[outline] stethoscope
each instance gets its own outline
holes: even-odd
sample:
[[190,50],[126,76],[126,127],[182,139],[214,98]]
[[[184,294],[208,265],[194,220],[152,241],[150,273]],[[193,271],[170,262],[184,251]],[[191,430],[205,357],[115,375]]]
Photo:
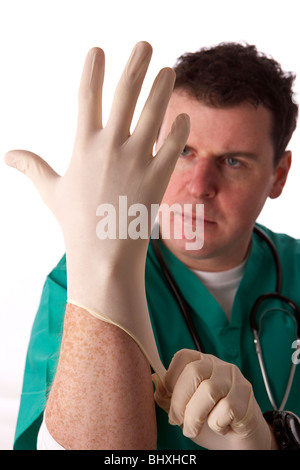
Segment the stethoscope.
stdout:
[[[254,231],[265,241],[272,253],[275,262],[277,278],[275,291],[259,296],[252,307],[250,315],[250,324],[253,334],[255,348],[267,394],[274,410],[283,410],[288,399],[292,385],[297,364],[292,362],[291,369],[285,393],[281,403],[279,407],[277,407],[270,385],[263,358],[262,350],[259,338],[259,329],[256,318],[261,304],[270,299],[276,299],[281,301],[288,305],[293,311],[296,324],[297,347],[300,348],[300,309],[291,299],[281,294],[282,282],[282,268],[279,256],[276,248],[273,242],[265,232],[255,225]],[[193,323],[191,316],[189,307],[168,268],[160,250],[157,238],[153,238],[152,243],[155,253],[163,272],[177,302],[197,350],[204,353],[204,348],[198,333]],[[289,312],[282,309],[285,312],[289,314]]]

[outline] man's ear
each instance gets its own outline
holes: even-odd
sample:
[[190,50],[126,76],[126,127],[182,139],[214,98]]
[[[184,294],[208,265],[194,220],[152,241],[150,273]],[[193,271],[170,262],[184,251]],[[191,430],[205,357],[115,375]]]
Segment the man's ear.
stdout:
[[281,158],[276,167],[274,172],[275,176],[273,186],[270,192],[269,196],[272,200],[280,196],[282,192],[285,185],[292,161],[292,155],[291,151],[286,151]]

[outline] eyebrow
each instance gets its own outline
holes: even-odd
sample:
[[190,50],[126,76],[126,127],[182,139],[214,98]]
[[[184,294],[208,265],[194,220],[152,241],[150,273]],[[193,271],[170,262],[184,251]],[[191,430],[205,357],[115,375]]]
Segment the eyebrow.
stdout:
[[242,151],[233,151],[229,152],[225,152],[221,155],[228,157],[243,157],[255,159],[257,158],[257,154],[252,152]]
[[[224,157],[233,157],[231,158],[238,157],[244,157],[253,159],[257,159],[258,157],[257,153],[245,151],[241,150],[242,151],[236,150],[236,151],[220,152],[220,155]],[[196,151],[193,147],[193,146],[186,144],[184,148],[187,148],[191,150],[192,151]]]

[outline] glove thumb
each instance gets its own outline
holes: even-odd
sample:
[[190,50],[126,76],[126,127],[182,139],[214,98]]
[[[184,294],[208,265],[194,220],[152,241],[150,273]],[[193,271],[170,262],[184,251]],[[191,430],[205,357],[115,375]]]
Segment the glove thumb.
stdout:
[[159,377],[158,374],[154,373],[153,375],[152,373],[152,380],[155,386],[155,390],[154,397],[156,402],[159,406],[161,408],[168,413],[169,411],[171,398],[171,394],[167,391],[163,383]]
[[32,152],[21,150],[14,150],[7,153],[4,158],[6,164],[11,167],[15,168],[26,175],[33,183],[39,192],[44,201],[48,204],[47,195],[52,193],[54,183],[58,180],[59,176],[42,158]]

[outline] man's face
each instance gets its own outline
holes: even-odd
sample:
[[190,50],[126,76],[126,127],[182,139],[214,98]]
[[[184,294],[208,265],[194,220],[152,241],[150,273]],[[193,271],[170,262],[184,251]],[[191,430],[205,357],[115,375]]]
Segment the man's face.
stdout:
[[[275,169],[273,161],[274,151],[271,139],[271,113],[261,105],[257,108],[246,102],[231,108],[223,109],[209,107],[179,91],[175,91],[171,98],[157,143],[157,149],[161,146],[169,133],[174,119],[179,113],[186,113],[190,116],[191,130],[186,146],[176,165],[162,202],[171,206],[177,203],[183,208],[184,204],[191,204],[195,215],[197,204],[204,204],[204,246],[199,250],[186,250],[186,238],[176,239],[172,237],[174,225],[179,222],[176,218],[183,216],[171,214],[171,238],[163,240],[170,250],[190,268],[211,271],[220,271],[232,268],[242,262],[248,251],[253,226],[267,198],[274,198],[280,195],[286,179],[290,163],[290,152],[286,152]],[[194,226],[201,221],[193,219],[185,222]]]

